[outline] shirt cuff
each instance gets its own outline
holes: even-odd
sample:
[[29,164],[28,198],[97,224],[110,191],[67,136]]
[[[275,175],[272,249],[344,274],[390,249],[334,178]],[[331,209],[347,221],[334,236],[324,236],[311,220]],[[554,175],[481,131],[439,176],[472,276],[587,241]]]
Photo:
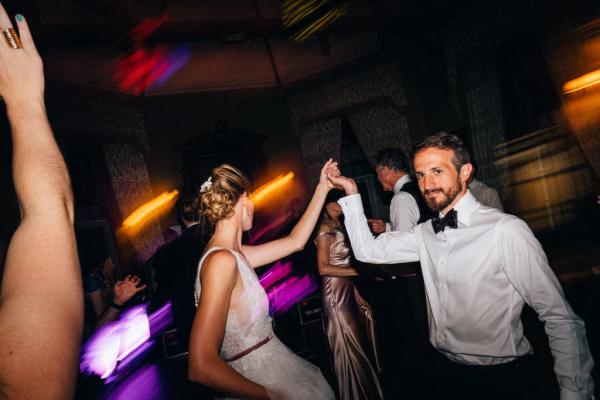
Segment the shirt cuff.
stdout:
[[391,223],[387,222],[385,224],[386,228],[386,232],[388,232],[392,231],[391,227]]
[[565,389],[561,389],[560,392],[560,400],[593,400],[594,398],[593,393],[573,392]]
[[338,203],[342,208],[344,215],[355,214],[363,214],[364,212],[360,193],[355,193],[357,194],[352,194],[344,197],[338,200]]

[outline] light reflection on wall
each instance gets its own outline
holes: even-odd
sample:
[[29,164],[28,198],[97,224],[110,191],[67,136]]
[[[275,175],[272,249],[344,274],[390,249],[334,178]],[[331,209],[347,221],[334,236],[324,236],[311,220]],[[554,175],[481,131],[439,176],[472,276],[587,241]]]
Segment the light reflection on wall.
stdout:
[[178,190],[173,190],[169,192],[165,192],[146,202],[131,213],[123,222],[119,233],[122,234],[135,235],[151,222],[168,213],[174,205],[179,195]]
[[555,127],[532,133],[526,136],[499,145],[497,149],[500,156],[496,164],[504,173],[503,180],[506,193],[508,211],[524,219],[534,231],[552,230],[563,224],[577,220],[578,205],[595,191],[595,178],[587,163],[575,138],[572,134],[562,132]]
[[281,189],[287,186],[287,184],[291,182],[294,177],[294,173],[290,171],[285,175],[281,175],[264,185],[257,189],[252,193],[251,198],[255,205],[257,207],[267,200],[273,198],[273,195],[278,193],[281,194]]

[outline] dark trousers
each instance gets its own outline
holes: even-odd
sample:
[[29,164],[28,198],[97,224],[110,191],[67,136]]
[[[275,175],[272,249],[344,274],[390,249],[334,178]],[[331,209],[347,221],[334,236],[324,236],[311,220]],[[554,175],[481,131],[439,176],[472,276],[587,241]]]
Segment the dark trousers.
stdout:
[[466,365],[452,362],[440,353],[436,351],[435,360],[435,375],[432,383],[435,387],[435,399],[462,400],[530,400],[535,398],[533,387],[534,383],[533,362],[533,356],[525,356],[504,364],[480,366],[476,365]]
[[420,400],[430,398],[428,391],[432,388],[431,382],[433,366],[432,361],[432,355],[435,351],[427,341],[427,319],[424,289],[421,276],[400,276],[395,279],[388,278],[383,281],[374,283],[374,300],[372,306],[374,310],[383,364],[382,377],[386,398],[407,400],[414,399]]

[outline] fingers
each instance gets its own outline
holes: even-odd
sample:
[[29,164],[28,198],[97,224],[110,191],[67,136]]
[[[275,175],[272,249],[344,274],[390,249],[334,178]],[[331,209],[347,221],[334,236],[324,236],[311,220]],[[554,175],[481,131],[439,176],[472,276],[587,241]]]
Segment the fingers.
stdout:
[[12,28],[13,26],[9,16],[8,15],[2,4],[0,2],[0,28],[1,28],[3,32],[5,29]]
[[13,27],[12,23],[10,18],[6,12],[2,4],[0,2],[0,31],[2,32],[0,35],[0,48],[4,49],[4,50],[8,49],[12,50],[3,32],[7,29]]
[[136,287],[136,293],[137,293],[145,289],[147,286],[146,284],[142,284],[142,285]]
[[33,52],[37,52],[28,24],[25,18],[21,14],[17,14],[16,19],[19,34],[21,41],[22,46],[25,51],[29,53]]
[[[141,278],[137,276],[128,274],[129,275],[126,275],[124,279],[118,282],[126,283],[130,283],[133,284],[137,287],[141,287],[137,285],[139,285],[141,281]],[[140,285],[143,286],[145,289],[146,285],[145,285]]]

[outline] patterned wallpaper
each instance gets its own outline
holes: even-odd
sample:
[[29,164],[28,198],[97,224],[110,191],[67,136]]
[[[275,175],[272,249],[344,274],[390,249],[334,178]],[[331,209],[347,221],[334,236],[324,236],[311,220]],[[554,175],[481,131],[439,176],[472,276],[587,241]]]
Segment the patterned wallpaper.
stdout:
[[331,120],[323,122],[307,127],[303,134],[300,144],[301,150],[305,165],[305,170],[308,187],[313,188],[318,183],[321,167],[325,161],[331,158],[338,160],[340,159],[341,145],[341,119],[331,119]]
[[472,151],[478,166],[477,176],[479,180],[498,190],[501,196],[504,188],[500,181],[501,172],[496,168],[495,163],[497,157],[496,146],[505,141],[504,118],[501,103],[501,97],[496,76],[495,60],[493,51],[473,52],[469,57],[469,62],[463,69],[465,100],[470,127]]
[[[557,91],[561,91],[562,83],[585,72],[588,66],[598,62],[597,54],[591,56],[581,51],[586,43],[578,41],[573,32],[590,17],[583,14],[583,8],[578,8],[567,2],[558,7],[547,7],[546,3],[538,0],[527,2],[510,0],[501,2],[487,1],[477,3],[443,28],[444,46],[450,89],[456,92],[461,85],[468,113],[467,117],[471,131],[474,150],[479,161],[481,180],[493,186],[498,185],[500,172],[494,165],[493,146],[504,139],[505,133],[494,56],[495,47],[518,32],[533,27],[536,31]],[[566,118],[569,125],[564,129],[571,129],[576,134],[586,158],[596,174],[600,177],[600,113],[596,105],[600,99],[600,95],[588,100],[590,107],[575,107],[568,97],[561,95],[563,102],[563,115],[557,119]],[[595,35],[600,37],[600,29]]]
[[[130,145],[107,144],[103,146],[107,165],[114,192],[121,214],[126,217],[143,203],[154,197],[150,183],[150,179],[140,146]],[[151,223],[132,239],[137,253],[137,260],[143,263],[152,256],[158,247],[164,243],[160,226],[156,223]]]
[[408,123],[406,116],[400,114],[397,110],[390,106],[378,106],[354,113],[348,116],[359,143],[371,165],[375,166],[377,152],[386,147],[399,147],[409,154],[411,147]]
[[383,147],[398,146],[406,149],[411,146],[407,118],[401,114],[403,107],[407,105],[406,95],[397,66],[393,61],[359,73],[306,89],[293,94],[289,99],[290,116],[294,133],[300,137],[301,147],[310,188],[316,181],[313,176],[324,159],[331,154],[339,154],[341,147],[341,118],[347,116],[351,122],[352,128],[366,156],[372,163],[377,151]]
[[[149,147],[143,112],[138,99],[112,95],[99,92],[93,97],[89,92],[81,93],[81,89],[66,88],[55,82],[49,86],[47,93],[47,103],[49,118],[58,141],[64,149],[69,142],[80,142],[97,143],[102,149],[112,193],[120,216],[113,215],[110,219],[124,218],[143,202],[152,198],[153,194],[145,158]],[[152,224],[133,243],[138,261],[143,262],[164,242],[159,224]],[[111,224],[115,230],[122,221],[112,220]]]

